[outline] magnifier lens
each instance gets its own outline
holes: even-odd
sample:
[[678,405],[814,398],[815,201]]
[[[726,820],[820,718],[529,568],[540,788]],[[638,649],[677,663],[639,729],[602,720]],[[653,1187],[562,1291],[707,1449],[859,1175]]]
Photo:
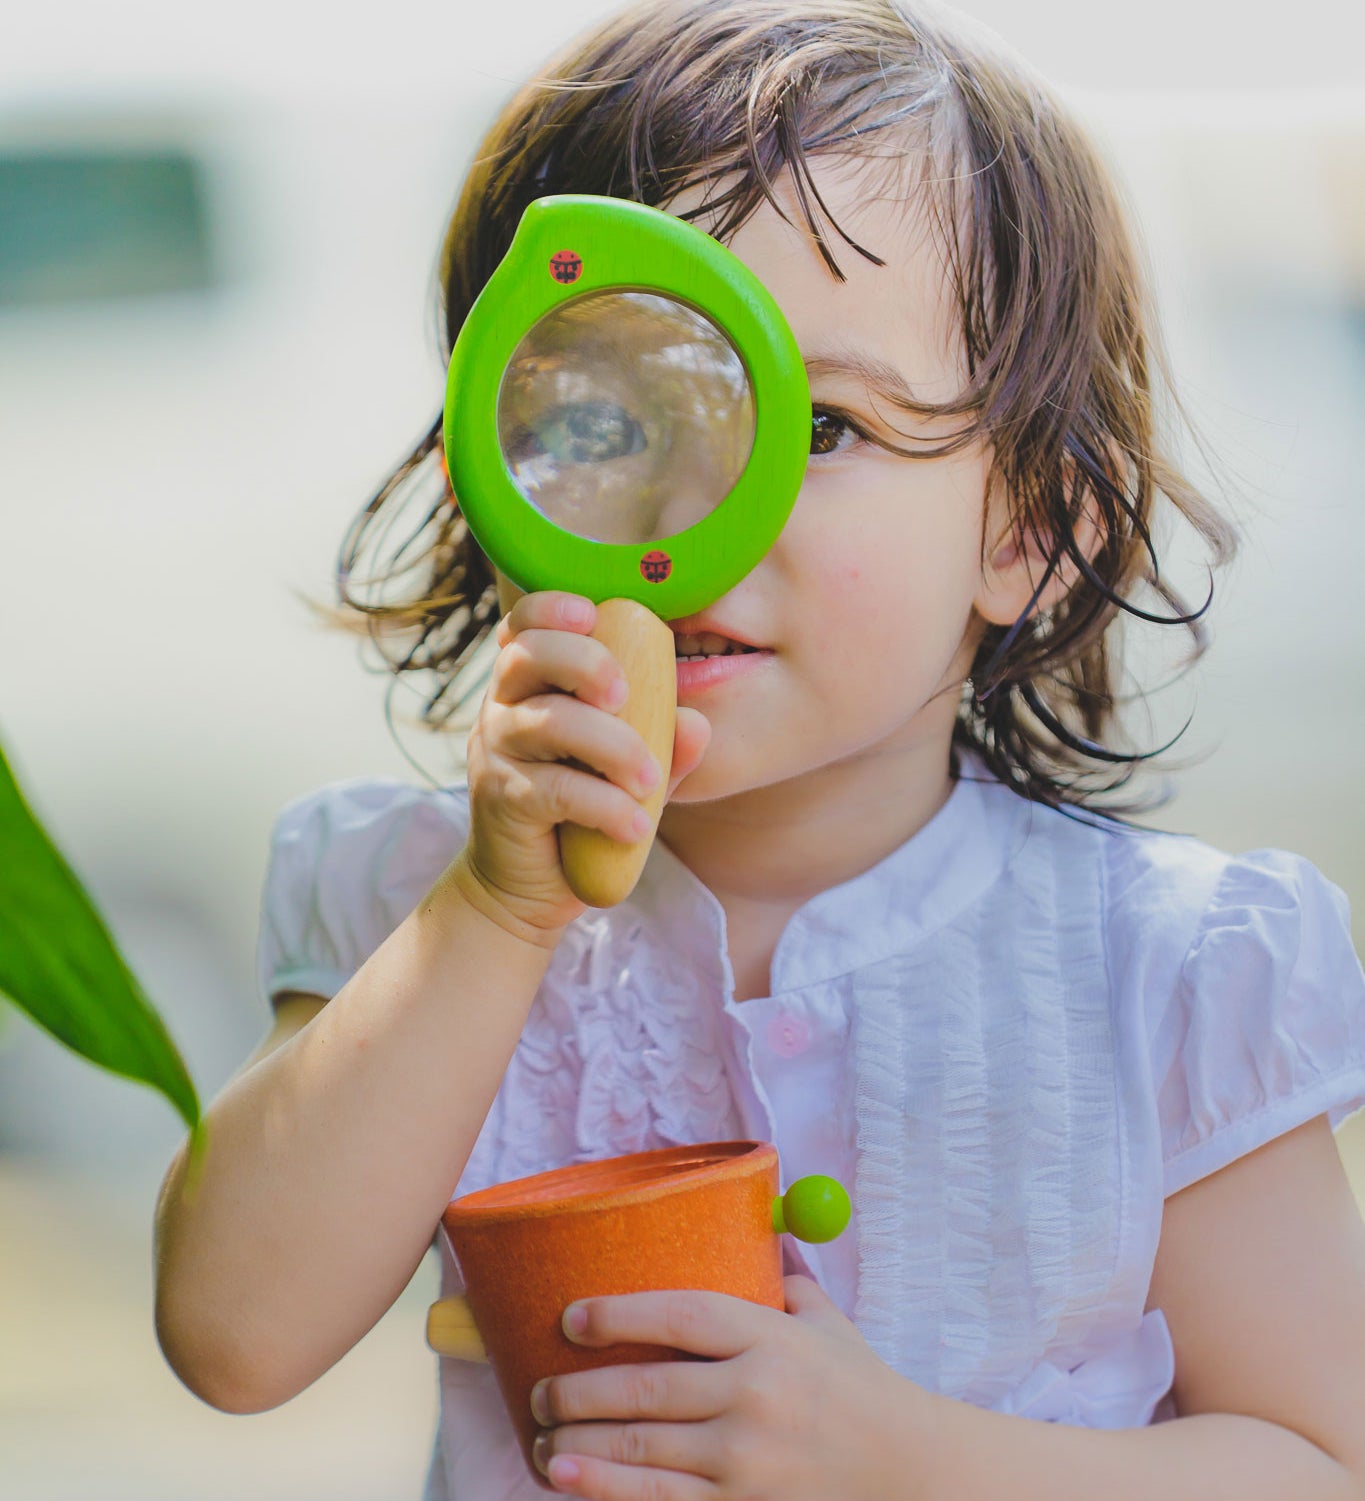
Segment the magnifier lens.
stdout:
[[613,544],[635,545],[670,537],[699,522],[724,501],[742,474],[752,449],[755,429],[753,394],[745,365],[724,331],[697,309],[672,297],[646,292],[613,290],[584,294],[559,305],[531,328],[515,349],[502,379],[498,403],[498,432],[503,459],[519,491],[554,524],[581,537]]

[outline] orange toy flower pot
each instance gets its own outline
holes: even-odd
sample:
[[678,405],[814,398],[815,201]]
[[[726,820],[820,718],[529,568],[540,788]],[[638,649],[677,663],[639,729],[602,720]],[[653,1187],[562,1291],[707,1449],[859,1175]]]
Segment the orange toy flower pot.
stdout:
[[538,1379],[597,1366],[678,1358],[679,1351],[635,1344],[591,1349],[572,1344],[562,1332],[561,1317],[566,1305],[582,1297],[647,1290],[700,1289],[723,1292],[784,1309],[780,1243],[772,1211],[779,1184],[778,1155],[772,1144],[738,1141],[669,1148],[562,1168],[469,1194],[449,1204],[442,1219],[466,1282],[466,1298],[532,1473],[530,1450],[538,1429],[530,1409],[530,1391]]

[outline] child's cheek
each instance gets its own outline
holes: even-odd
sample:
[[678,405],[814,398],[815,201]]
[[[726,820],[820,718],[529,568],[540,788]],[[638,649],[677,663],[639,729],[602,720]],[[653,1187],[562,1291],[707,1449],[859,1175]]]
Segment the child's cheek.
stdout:
[[826,601],[831,609],[837,605],[843,610],[856,608],[866,588],[866,559],[855,549],[840,545],[840,541],[825,534],[808,558],[812,558],[815,582],[820,597]]
[[[840,558],[836,549],[832,549],[818,570],[817,585],[812,597],[820,601],[821,620],[815,622],[827,647],[833,646],[840,656],[855,655],[866,647],[870,633],[878,633],[886,626],[874,591],[869,589],[864,562],[857,559]],[[842,623],[843,630],[829,628],[833,622]]]

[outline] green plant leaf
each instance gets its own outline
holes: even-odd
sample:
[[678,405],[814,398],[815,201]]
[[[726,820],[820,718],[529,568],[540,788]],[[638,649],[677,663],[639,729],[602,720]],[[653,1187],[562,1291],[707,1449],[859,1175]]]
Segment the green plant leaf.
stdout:
[[197,1136],[201,1114],[191,1078],[161,1019],[120,954],[91,899],[30,810],[0,748],[0,991],[56,1038],[93,1063],[162,1091]]

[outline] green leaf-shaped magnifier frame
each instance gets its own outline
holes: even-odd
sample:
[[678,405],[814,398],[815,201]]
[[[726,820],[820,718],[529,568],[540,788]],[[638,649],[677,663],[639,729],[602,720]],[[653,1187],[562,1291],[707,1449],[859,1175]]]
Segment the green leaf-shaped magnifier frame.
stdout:
[[[455,497],[477,543],[497,568],[525,592],[559,588],[585,595],[600,607],[594,635],[606,643],[626,671],[630,694],[620,716],[637,727],[667,775],[672,756],[676,695],[673,634],[663,622],[699,612],[745,577],[776,540],[797,497],[808,463],[811,403],[801,350],[774,299],[738,256],[677,216],[627,200],[563,194],[535,200],[524,212],[511,246],[468,313],[450,359],[444,418],[445,455]],[[630,845],[567,823],[559,829],[562,864],[572,890],[590,906],[611,906],[634,888],[654,834]],[[656,824],[666,788],[642,802]]]

